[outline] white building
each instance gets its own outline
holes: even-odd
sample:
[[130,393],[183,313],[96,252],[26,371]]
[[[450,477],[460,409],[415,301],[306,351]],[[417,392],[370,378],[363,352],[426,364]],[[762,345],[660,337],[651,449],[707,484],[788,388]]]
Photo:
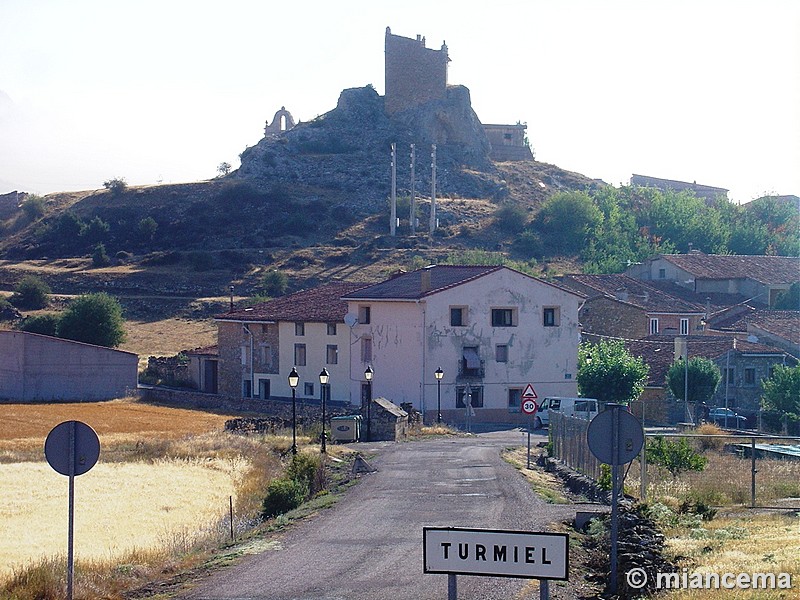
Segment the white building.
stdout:
[[[435,421],[439,402],[445,422],[458,423],[465,421],[467,392],[474,410],[474,420],[488,422],[524,422],[527,418],[520,413],[520,398],[523,390],[530,382],[540,399],[548,395],[577,396],[577,350],[580,339],[578,312],[582,297],[564,288],[502,266],[453,266],[441,265],[399,275],[386,281],[351,292],[342,298],[348,302],[347,324],[351,324],[352,346],[350,359],[351,401],[356,403],[371,392],[373,397],[385,397],[397,404],[408,402],[423,413],[427,422]],[[364,379],[364,370],[370,365],[374,372],[371,391]],[[439,391],[434,373],[438,367],[444,371]]]

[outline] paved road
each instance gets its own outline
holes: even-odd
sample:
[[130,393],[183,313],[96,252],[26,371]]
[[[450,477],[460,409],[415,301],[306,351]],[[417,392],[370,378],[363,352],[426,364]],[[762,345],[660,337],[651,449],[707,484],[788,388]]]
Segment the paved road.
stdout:
[[[525,435],[516,430],[463,438],[440,439],[401,444],[389,443],[363,444],[362,451],[377,454],[371,462],[379,471],[368,475],[331,509],[285,532],[275,549],[246,559],[238,565],[211,576],[181,597],[194,600],[249,599],[300,600],[418,600],[447,598],[447,575],[424,575],[422,555],[422,526],[449,526],[546,531],[548,523],[574,516],[575,507],[548,505],[536,496],[518,472],[499,458],[501,448],[527,443]],[[538,597],[527,580],[466,576],[458,576],[459,598],[501,599]]]

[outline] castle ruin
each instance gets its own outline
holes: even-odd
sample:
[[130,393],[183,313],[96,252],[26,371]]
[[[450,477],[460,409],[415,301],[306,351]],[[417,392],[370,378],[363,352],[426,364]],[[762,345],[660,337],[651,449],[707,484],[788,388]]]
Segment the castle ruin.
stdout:
[[447,46],[444,42],[439,50],[426,48],[426,39],[418,34],[416,40],[392,34],[387,26],[385,38],[385,111],[389,115],[418,106],[432,100],[445,100],[447,85],[447,74],[449,59]]

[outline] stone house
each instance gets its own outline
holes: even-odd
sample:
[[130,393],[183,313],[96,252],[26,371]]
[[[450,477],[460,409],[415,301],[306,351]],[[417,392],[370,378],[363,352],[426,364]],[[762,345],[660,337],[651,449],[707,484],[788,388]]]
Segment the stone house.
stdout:
[[720,198],[727,200],[728,189],[705,185],[694,182],[686,182],[633,174],[630,181],[631,186],[646,187],[654,187],[665,191],[669,190],[678,192],[685,191],[693,192],[698,198],[702,198],[708,203],[714,202]]
[[214,394],[218,393],[218,372],[219,354],[217,345],[213,345],[192,349],[184,353],[189,360],[188,367],[188,376],[189,380],[197,390],[208,393]]
[[[353,324],[350,377],[352,398],[365,398],[371,388],[363,378],[367,365],[373,368],[373,397],[383,396],[398,404],[409,403],[422,413],[427,423],[435,419],[439,404],[445,420],[454,424],[466,420],[467,405],[471,399],[475,422],[522,422],[526,419],[520,412],[520,398],[525,386],[531,383],[541,399],[547,395],[576,395],[577,349],[580,339],[578,312],[583,297],[560,286],[526,275],[504,266],[461,266],[439,265],[399,275],[380,283],[349,293],[343,298],[349,305],[347,321]],[[434,373],[440,367],[444,374],[438,385]]]
[[758,311],[747,317],[745,321],[748,341],[760,342],[780,348],[795,358],[800,359],[800,311],[773,311]]
[[20,331],[0,331],[0,399],[16,401],[70,401],[103,400],[123,397],[134,392],[138,384],[138,358],[136,354],[105,347]]
[[624,275],[579,275],[566,275],[559,280],[564,286],[586,295],[587,299],[581,308],[579,317],[584,332],[626,338],[638,339],[653,335],[673,336],[695,334],[704,330],[705,307],[675,297],[645,283]]
[[347,310],[347,303],[340,300],[341,296],[365,285],[360,283],[334,282],[312,289],[299,292],[240,310],[236,310],[214,317],[218,327],[218,390],[220,394],[237,397],[268,399],[272,397],[289,398],[291,393],[287,377],[294,366],[301,378],[295,394],[300,399],[321,399],[319,374],[325,367],[329,372],[330,399],[336,401],[349,401],[350,388],[349,371],[351,338],[349,329],[343,320]]
[[768,306],[774,306],[778,294],[789,289],[792,283],[800,282],[800,257],[770,256],[710,255],[697,251],[686,254],[658,255],[628,268],[626,274],[634,278],[646,281],[671,281],[699,293],[714,293],[739,294],[748,299],[756,299]]

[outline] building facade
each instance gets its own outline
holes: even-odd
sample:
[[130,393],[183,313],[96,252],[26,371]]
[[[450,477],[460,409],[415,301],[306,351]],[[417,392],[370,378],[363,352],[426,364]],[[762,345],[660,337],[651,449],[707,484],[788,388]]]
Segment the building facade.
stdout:
[[[352,323],[353,349],[351,353],[351,399],[383,396],[398,404],[409,403],[422,412],[427,422],[434,421],[440,406],[445,421],[459,423],[469,417],[484,422],[525,422],[526,417],[520,413],[520,398],[525,387],[530,383],[540,398],[549,395],[574,396],[577,392],[577,348],[580,341],[578,310],[582,297],[566,289],[501,266],[455,266],[439,265],[404,274],[350,294],[344,298],[349,304],[348,321]],[[372,383],[365,382],[364,371],[369,366],[374,372]],[[444,376],[437,382],[435,371],[440,368]]]

